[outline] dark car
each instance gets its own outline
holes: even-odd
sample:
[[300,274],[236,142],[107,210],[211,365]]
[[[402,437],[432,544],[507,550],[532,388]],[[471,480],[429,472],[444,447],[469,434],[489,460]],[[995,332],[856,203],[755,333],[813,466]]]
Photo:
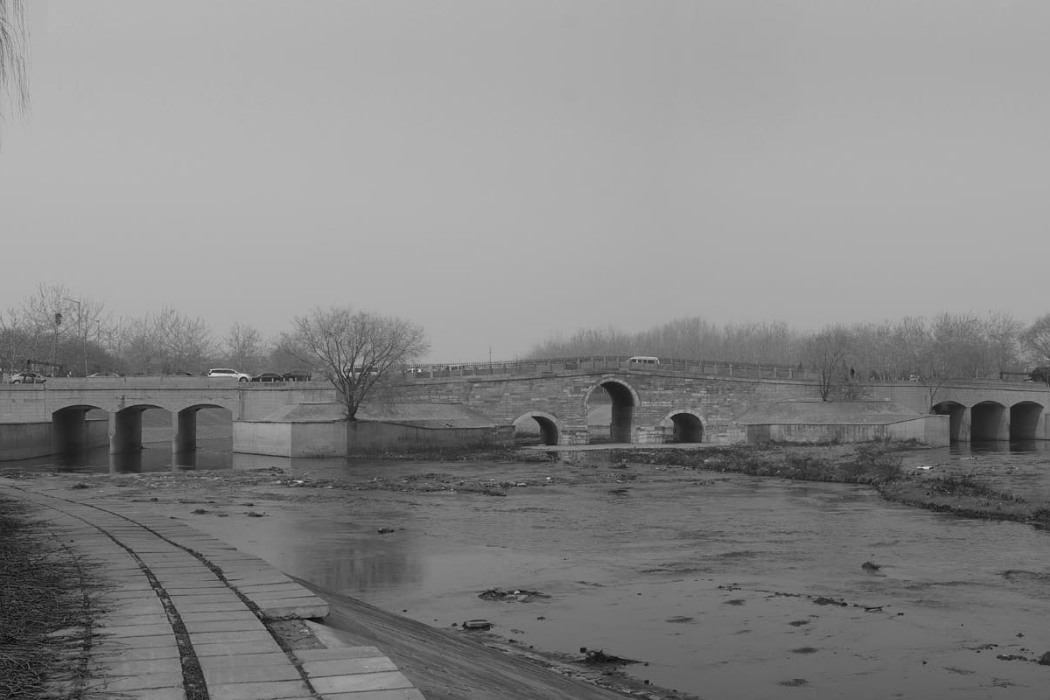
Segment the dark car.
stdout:
[[284,373],[281,378],[285,381],[310,381],[312,377],[311,371],[301,370],[294,370]]
[[284,379],[281,374],[270,372],[265,372],[252,377],[251,382],[274,382],[283,381]]
[[1050,366],[1040,366],[1032,370],[1029,374],[1029,380],[1035,382],[1041,382],[1050,385]]
[[45,377],[35,372],[29,371],[25,371],[14,374],[11,378],[9,383],[14,384],[20,384],[43,383],[47,380]]

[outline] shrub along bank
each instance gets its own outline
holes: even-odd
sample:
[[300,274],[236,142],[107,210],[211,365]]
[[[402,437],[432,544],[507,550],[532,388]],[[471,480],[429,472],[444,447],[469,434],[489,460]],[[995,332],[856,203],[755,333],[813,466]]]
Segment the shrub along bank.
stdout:
[[1004,520],[1028,523],[1043,528],[1050,528],[1050,508],[1044,503],[1033,503],[1016,495],[996,490],[975,477],[964,475],[933,475],[910,473],[903,469],[899,452],[905,449],[914,449],[915,445],[900,443],[870,443],[852,446],[744,445],[700,448],[695,450],[612,450],[612,459],[651,464],[674,465],[700,470],[712,470],[795,480],[864,484],[873,486],[888,501],[974,518]]

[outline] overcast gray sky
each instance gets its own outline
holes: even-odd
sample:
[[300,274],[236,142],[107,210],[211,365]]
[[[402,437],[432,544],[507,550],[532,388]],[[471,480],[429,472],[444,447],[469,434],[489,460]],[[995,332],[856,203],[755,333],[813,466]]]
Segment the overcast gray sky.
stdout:
[[1050,6],[1045,0],[905,0],[419,1],[32,0],[32,111],[4,122],[0,161],[1,303],[5,311],[45,282],[104,303],[114,316],[145,314],[166,305],[207,321],[220,336],[237,320],[274,335],[315,305],[344,304],[410,319],[426,327],[436,361],[512,358],[554,334],[610,325],[632,332],[693,315],[718,323],[782,320],[798,328],[954,312],[1008,311],[1026,323],[1049,310]]

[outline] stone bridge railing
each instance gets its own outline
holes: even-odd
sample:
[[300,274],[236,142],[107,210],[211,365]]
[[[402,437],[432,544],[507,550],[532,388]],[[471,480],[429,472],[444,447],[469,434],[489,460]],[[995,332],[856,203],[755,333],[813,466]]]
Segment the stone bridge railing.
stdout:
[[[717,376],[747,379],[789,379],[815,382],[820,378],[818,373],[801,365],[769,364],[696,359],[660,358],[660,365],[638,365],[629,363],[629,356],[604,355],[598,356],[545,359],[531,359],[497,362],[443,363],[419,364],[405,373],[406,380],[462,377],[522,376],[579,371],[584,372],[629,370],[640,371],[670,371],[699,376]],[[1030,383],[1026,372],[997,372],[994,376],[957,378],[937,383],[947,385],[958,383],[992,385]],[[896,384],[909,379],[905,377],[881,377],[873,374],[865,379],[857,376],[856,383],[868,385]],[[917,384],[926,385],[931,383],[920,379]]]
[[817,378],[814,373],[798,366],[681,359],[660,359],[660,365],[635,365],[628,362],[629,356],[600,356],[454,364],[441,363],[417,365],[405,373],[406,380],[457,377],[476,377],[537,375],[578,371],[585,372],[626,370],[647,371],[671,371],[706,376],[723,376],[754,379],[786,379],[811,380]]

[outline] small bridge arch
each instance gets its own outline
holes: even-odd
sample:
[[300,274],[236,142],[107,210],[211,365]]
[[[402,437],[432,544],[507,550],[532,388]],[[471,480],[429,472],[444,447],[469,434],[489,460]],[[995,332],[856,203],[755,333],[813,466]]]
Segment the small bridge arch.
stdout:
[[1005,440],[1009,439],[1009,420],[1010,414],[1006,406],[996,401],[982,401],[971,407],[971,431],[970,440],[975,441],[984,441]]
[[945,415],[949,416],[949,442],[956,442],[969,439],[965,427],[966,406],[958,402],[949,400],[937,404],[932,407],[931,412],[937,415]]
[[530,411],[520,416],[513,421],[516,436],[523,426],[533,421],[538,425],[541,443],[545,445],[559,445],[563,429],[561,421],[551,414],[541,411]]
[[[608,375],[602,377],[588,387],[583,396],[582,405],[583,416],[588,416],[588,410],[593,394],[599,390],[603,390],[611,402],[609,433],[609,441],[616,443],[632,443],[633,420],[635,408],[641,405],[641,401],[635,389],[625,381],[617,377]],[[593,434],[589,441],[595,442]]]
[[100,410],[99,407],[87,404],[75,404],[56,409],[52,414],[52,451],[63,461],[74,464],[91,446],[91,438],[87,416],[92,411]]
[[667,441],[673,443],[699,443],[703,442],[704,424],[703,417],[697,412],[690,410],[677,410],[668,413],[659,424],[664,427],[669,427],[673,430]]
[[1040,404],[1032,401],[1022,401],[1011,406],[1009,414],[1009,439],[1014,440],[1032,440],[1036,439],[1043,416],[1044,407]]

